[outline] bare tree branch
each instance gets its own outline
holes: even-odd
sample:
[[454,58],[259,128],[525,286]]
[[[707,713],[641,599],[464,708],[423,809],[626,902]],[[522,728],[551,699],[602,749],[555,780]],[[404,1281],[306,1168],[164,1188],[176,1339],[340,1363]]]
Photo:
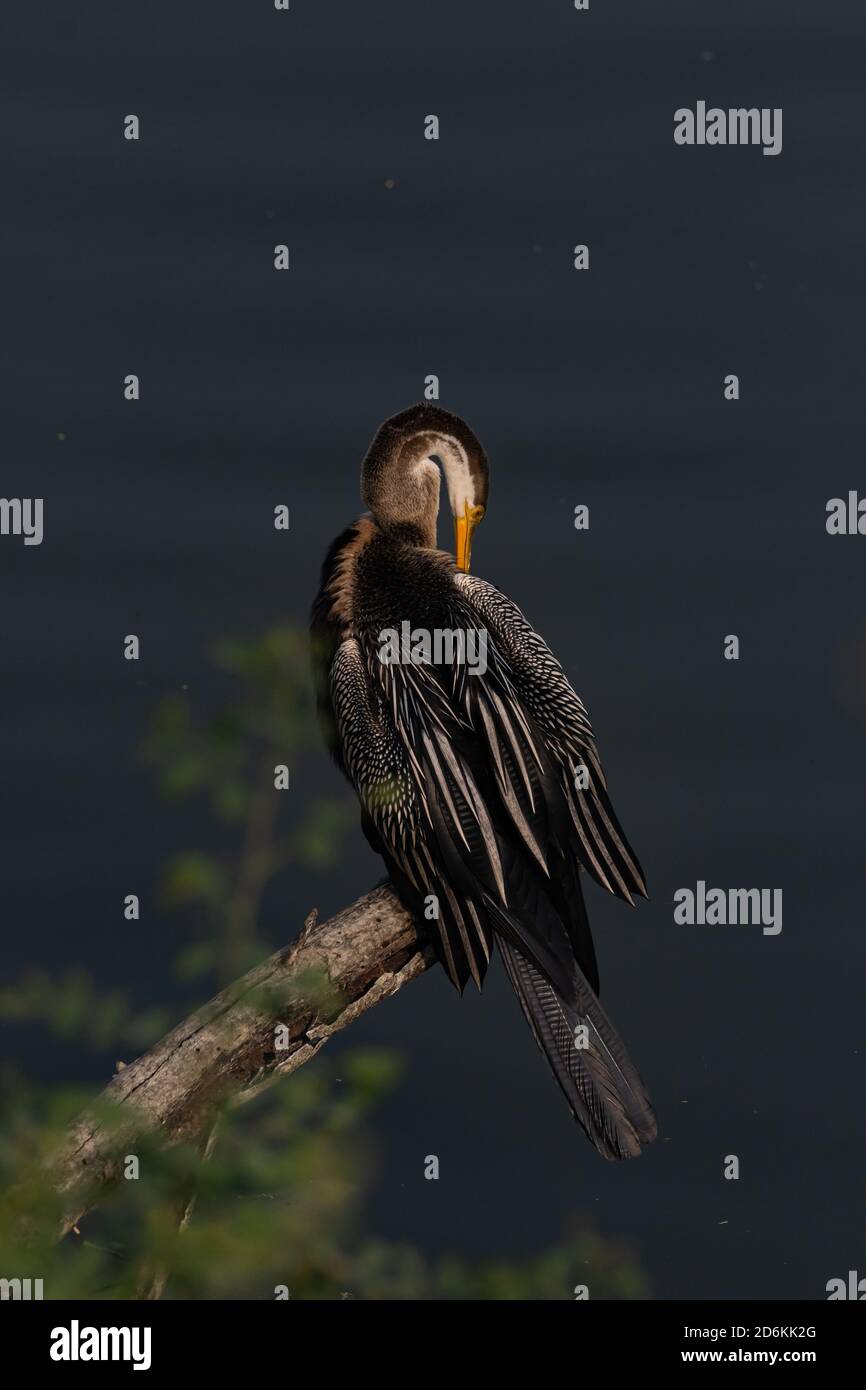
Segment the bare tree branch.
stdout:
[[[218,1106],[243,1102],[314,1057],[330,1036],[424,971],[434,961],[431,949],[419,939],[415,926],[389,886],[383,884],[321,925],[312,912],[297,940],[248,973],[175,1028],[145,1054],[118,1072],[101,1095],[95,1110],[115,1106],[120,1123],[108,1125],[94,1113],[85,1113],[73,1124],[51,1165],[52,1179],[63,1200],[64,1214],[60,1234],[65,1234],[98,1199],[101,1191],[119,1176],[121,1155],[128,1152],[137,1135],[147,1132],[160,1134],[166,1144],[196,1137],[211,1123]],[[284,1034],[277,1042],[277,1025],[284,1025]]]

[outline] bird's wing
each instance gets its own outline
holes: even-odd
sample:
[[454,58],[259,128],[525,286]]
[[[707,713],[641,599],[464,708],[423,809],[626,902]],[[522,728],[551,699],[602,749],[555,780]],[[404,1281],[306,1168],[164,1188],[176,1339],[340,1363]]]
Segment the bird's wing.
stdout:
[[[475,675],[457,666],[441,669],[404,662],[382,668],[354,637],[341,642],[331,666],[330,691],[343,764],[361,799],[366,832],[382,855],[401,896],[417,913],[434,897],[437,911],[428,915],[442,965],[460,990],[471,976],[480,987],[496,938],[521,1005],[577,1120],[606,1158],[624,1158],[638,1151],[655,1133],[651,1105],[623,1046],[601,1009],[561,904],[563,861],[555,848],[565,816],[559,769],[536,725],[517,700],[495,644],[488,647],[488,673]],[[457,602],[453,622],[475,623],[469,605]],[[581,902],[576,868],[573,895]]]
[[[493,933],[508,937],[563,994],[572,990],[573,948],[550,897],[554,894],[544,855],[548,842],[548,807],[556,806],[558,791],[540,739],[533,739],[519,711],[506,712],[494,690],[482,714],[479,707],[481,677],[467,676],[455,666],[441,668],[404,661],[384,666],[353,637],[341,642],[331,666],[330,688],[343,765],[362,802],[365,832],[384,858],[397,887],[415,907],[431,905],[429,920],[438,930],[439,956],[453,982],[462,990],[470,975],[480,987],[489,962]],[[495,782],[486,737],[473,727],[474,716],[496,742],[497,718],[509,727],[493,761],[497,769]],[[462,707],[457,689],[466,680]]]
[[491,934],[476,906],[478,893],[461,891],[469,862],[478,891],[490,891],[498,898],[504,890],[502,865],[490,818],[471,772],[454,753],[454,740],[458,732],[455,716],[434,679],[424,678],[424,669],[402,664],[371,672],[356,638],[342,641],[331,664],[330,691],[343,764],[361,800],[366,832],[382,855],[397,886],[408,887],[416,902],[430,905],[430,924],[438,930],[440,959],[457,988],[462,989],[471,974],[480,988],[491,955]]
[[485,679],[475,687],[476,703],[502,705],[513,728],[520,718],[543,746],[537,765],[546,760],[555,766],[559,793],[568,815],[568,839],[581,864],[602,887],[631,903],[633,892],[646,897],[644,873],[620,826],[610,800],[597,746],[586,708],[569,683],[558,661],[515,604],[486,580],[458,572],[454,581],[476,624],[483,625],[489,634],[488,649],[494,656]]

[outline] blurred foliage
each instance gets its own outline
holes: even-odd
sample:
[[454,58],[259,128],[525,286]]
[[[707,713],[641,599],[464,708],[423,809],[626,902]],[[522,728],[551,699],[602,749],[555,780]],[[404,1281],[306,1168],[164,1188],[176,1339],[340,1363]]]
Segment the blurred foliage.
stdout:
[[[470,1262],[450,1256],[430,1261],[413,1249],[370,1238],[365,1231],[364,1204],[377,1167],[369,1123],[372,1109],[395,1086],[400,1068],[393,1054],[357,1049],[341,1054],[338,1068],[321,1057],[244,1105],[219,1115],[207,1146],[184,1144],[162,1149],[152,1137],[135,1141],[138,1177],[122,1178],[75,1234],[55,1243],[60,1203],[47,1178],[51,1156],[71,1119],[92,1101],[85,1087],[33,1084],[7,1068],[0,1081],[0,1278],[41,1278],[46,1298],[171,1298],[573,1299],[575,1285],[588,1284],[592,1297],[646,1298],[645,1278],[630,1253],[580,1229],[558,1247],[529,1259]],[[271,949],[257,937],[264,897],[272,878],[295,865],[323,870],[339,862],[341,836],[358,818],[352,800],[308,799],[295,823],[282,825],[285,797],[275,787],[275,766],[296,770],[305,751],[315,744],[305,638],[279,628],[256,640],[223,640],[214,647],[214,661],[232,682],[232,704],[207,719],[195,718],[186,693],[171,694],[155,713],[142,753],[167,798],[203,796],[222,831],[234,836],[234,845],[217,853],[194,848],[174,856],[162,876],[161,899],[166,908],[181,912],[189,931],[176,952],[176,976],[204,994],[235,979]],[[86,971],[74,971],[57,980],[41,969],[0,990],[0,1020],[47,1027],[61,1044],[142,1051],[170,1027],[172,1021],[160,1007],[137,1012],[123,992],[98,988]],[[319,978],[296,983],[326,1019],[337,1005],[330,985]],[[119,1112],[96,1110],[101,1121],[114,1127]],[[280,1001],[262,998],[259,1007],[275,1009]]]
[[96,1049],[105,1049],[117,1043],[127,1043],[134,1047],[144,1048],[168,1029],[171,1021],[167,1010],[157,1009],[135,1013],[125,993],[114,990],[99,990],[88,973],[82,970],[70,971],[58,979],[44,971],[30,970],[12,986],[0,989],[0,1019],[9,1022],[37,1022],[48,1028],[61,1040],[78,1040]]
[[[629,1252],[584,1231],[534,1259],[469,1261],[450,1256],[430,1261],[411,1248],[366,1237],[362,1232],[364,1200],[374,1169],[374,1153],[363,1122],[378,1099],[393,1086],[398,1068],[389,1053],[356,1050],[340,1058],[339,1068],[320,1059],[251,1103],[220,1116],[213,1153],[205,1162],[196,1146],[179,1145],[163,1150],[147,1139],[135,1144],[140,1178],[123,1181],[75,1235],[55,1244],[50,1234],[60,1214],[57,1198],[38,1176],[37,1154],[48,1155],[73,1109],[55,1102],[30,1123],[23,1122],[28,1100],[18,1087],[13,1096],[20,1123],[0,1141],[0,1174],[10,1195],[0,1205],[0,1271],[21,1278],[43,1278],[46,1298],[124,1299],[151,1296],[155,1282],[167,1278],[166,1297],[198,1299],[315,1299],[492,1300],[509,1299],[572,1300],[576,1283],[588,1283],[592,1297],[634,1298],[647,1296],[645,1281]],[[195,1203],[189,1223],[178,1229],[193,1191]],[[19,1228],[23,1212],[36,1223],[36,1232]]]
[[196,908],[202,939],[183,951],[176,963],[180,977],[189,980],[213,974],[224,984],[254,965],[268,949],[256,934],[265,892],[274,876],[295,865],[324,870],[338,861],[342,836],[358,819],[351,798],[305,798],[303,812],[286,829],[279,826],[281,804],[296,802],[275,789],[276,768],[287,767],[290,776],[305,752],[321,744],[314,720],[306,636],[287,628],[277,628],[254,640],[222,639],[212,646],[213,663],[232,679],[232,703],[204,720],[195,720],[187,693],[177,691],[158,707],[142,752],[146,763],[155,769],[162,792],[171,799],[204,795],[217,821],[237,832],[237,853],[189,850],[175,856],[165,868],[160,897],[166,909]]

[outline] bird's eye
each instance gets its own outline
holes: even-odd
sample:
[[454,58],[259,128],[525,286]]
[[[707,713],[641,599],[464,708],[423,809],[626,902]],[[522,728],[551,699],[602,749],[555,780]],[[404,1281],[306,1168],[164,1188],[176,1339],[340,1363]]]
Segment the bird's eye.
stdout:
[[475,505],[467,508],[468,517],[475,524],[479,523],[483,518],[485,514],[485,507],[482,505]]

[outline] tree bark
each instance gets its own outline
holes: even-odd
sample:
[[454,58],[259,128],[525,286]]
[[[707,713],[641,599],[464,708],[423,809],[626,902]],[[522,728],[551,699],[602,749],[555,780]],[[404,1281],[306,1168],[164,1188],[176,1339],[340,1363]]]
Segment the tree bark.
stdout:
[[[241,1103],[313,1058],[330,1036],[426,970],[435,958],[389,886],[382,884],[321,925],[312,912],[298,938],[215,997],[142,1056],[118,1072],[100,1096],[94,1112],[85,1112],[72,1126],[51,1165],[52,1179],[64,1203],[60,1235],[67,1233],[119,1175],[121,1160],[139,1133],[160,1133],[166,1143],[192,1139],[206,1129],[218,1108],[228,1103]],[[118,1122],[107,1124],[97,1116],[109,1104]]]

